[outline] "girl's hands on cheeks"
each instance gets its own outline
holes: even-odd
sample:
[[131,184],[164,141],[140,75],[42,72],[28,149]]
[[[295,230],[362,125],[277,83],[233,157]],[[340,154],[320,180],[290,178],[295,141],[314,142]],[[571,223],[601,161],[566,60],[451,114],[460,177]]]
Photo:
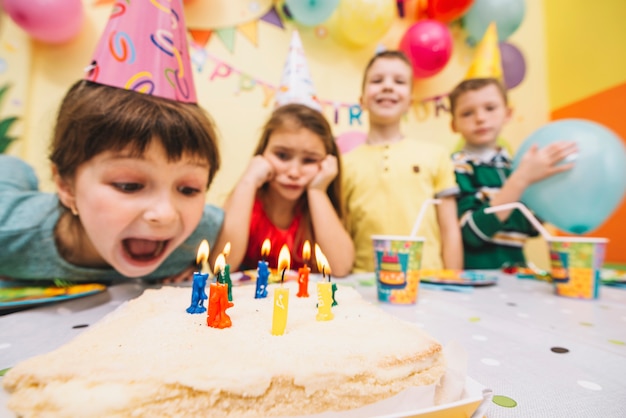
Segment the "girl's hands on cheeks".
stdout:
[[532,145],[522,158],[519,166],[516,171],[524,178],[529,185],[558,173],[569,170],[574,167],[574,162],[563,164],[558,164],[566,158],[575,154],[578,150],[575,142],[569,141],[558,141],[550,144],[540,149],[537,145]]
[[318,189],[323,191],[327,190],[329,185],[338,174],[338,162],[336,157],[332,155],[328,154],[324,159],[320,161],[319,166],[320,169],[316,176],[312,179],[308,186],[308,190],[314,189]]
[[268,181],[272,179],[274,172],[272,165],[266,158],[261,155],[255,155],[250,161],[242,180],[249,182],[254,185],[257,189],[259,188]]

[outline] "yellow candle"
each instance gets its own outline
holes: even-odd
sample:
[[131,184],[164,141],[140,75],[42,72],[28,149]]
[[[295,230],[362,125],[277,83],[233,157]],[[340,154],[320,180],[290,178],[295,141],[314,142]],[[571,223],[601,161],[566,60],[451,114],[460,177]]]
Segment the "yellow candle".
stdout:
[[283,335],[285,331],[286,327],[288,311],[289,293],[289,289],[281,287],[275,289],[274,294],[274,304],[272,326],[272,335]]
[[326,321],[331,320],[335,317],[331,310],[333,298],[332,297],[332,282],[317,282],[318,306],[318,312],[316,316],[316,320],[321,321]]

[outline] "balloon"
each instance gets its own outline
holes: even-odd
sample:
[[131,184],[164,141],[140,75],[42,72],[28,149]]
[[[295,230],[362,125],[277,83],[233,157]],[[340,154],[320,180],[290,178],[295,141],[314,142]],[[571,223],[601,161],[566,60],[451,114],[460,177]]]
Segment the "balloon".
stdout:
[[367,135],[366,133],[359,131],[348,131],[341,134],[336,138],[336,142],[338,147],[341,154],[345,154],[366,141]]
[[502,67],[504,78],[504,82],[507,89],[511,89],[519,85],[524,79],[526,71],[526,66],[524,58],[520,50],[512,44],[505,42],[500,42],[499,44]]
[[337,9],[337,23],[341,37],[351,44],[357,46],[362,46],[370,44],[378,40],[388,31],[397,15],[397,6],[395,0],[341,0]]
[[452,51],[452,37],[449,30],[446,25],[434,20],[422,20],[409,27],[403,36],[400,42],[399,49],[404,52],[412,63],[414,77],[419,78],[424,78],[432,76],[442,70],[449,61]]
[[426,14],[428,18],[444,22],[450,22],[464,15],[473,3],[475,0],[428,0]]
[[285,0],[285,4],[289,11],[290,15],[296,22],[306,26],[316,26],[327,20],[335,10],[340,0],[309,0],[305,1],[301,0]]
[[541,218],[564,231],[576,234],[586,233],[599,227],[619,205],[626,191],[626,149],[622,141],[610,129],[594,122],[578,119],[563,119],[546,125],[533,133],[523,142],[514,159],[513,167],[516,168],[525,152],[534,144],[542,147],[559,140],[570,140],[577,143],[578,151],[573,169],[552,176],[533,184],[526,189],[521,200]]
[[14,22],[28,33],[33,38],[42,42],[56,44],[68,41],[74,37],[81,29],[84,17],[82,0],[4,0],[3,5],[5,10]]
[[481,40],[486,29],[492,21],[496,23],[498,34],[498,38],[501,42],[505,40],[518,29],[523,19],[525,11],[525,5],[524,0],[475,0],[473,5],[465,14],[462,19],[463,25],[468,34],[468,40],[470,44],[474,44]]

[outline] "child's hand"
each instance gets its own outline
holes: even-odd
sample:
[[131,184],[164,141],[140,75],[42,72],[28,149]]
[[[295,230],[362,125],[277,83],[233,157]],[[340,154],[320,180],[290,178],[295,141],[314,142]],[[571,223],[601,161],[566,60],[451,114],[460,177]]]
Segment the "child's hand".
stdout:
[[573,162],[565,164],[557,164],[564,159],[576,153],[578,149],[575,142],[569,141],[559,141],[540,148],[535,144],[524,154],[516,171],[518,176],[529,185],[558,173],[569,170],[575,166]]
[[244,175],[242,180],[247,181],[254,185],[257,189],[259,188],[273,177],[274,173],[273,167],[267,159],[261,155],[255,155],[250,161]]
[[328,187],[333,180],[338,174],[338,164],[337,159],[335,156],[328,154],[320,163],[320,169],[316,176],[312,180],[308,186],[308,189],[317,189],[321,190],[326,191]]

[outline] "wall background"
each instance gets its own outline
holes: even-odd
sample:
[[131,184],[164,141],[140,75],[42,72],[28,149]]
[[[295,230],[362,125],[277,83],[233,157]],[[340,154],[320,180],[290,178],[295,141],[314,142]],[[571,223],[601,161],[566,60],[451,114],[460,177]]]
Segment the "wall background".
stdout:
[[[546,25],[546,43],[550,115],[550,119],[581,118],[595,121],[612,130],[626,143],[626,119],[623,114],[626,107],[626,27],[623,23],[626,19],[626,2],[619,0],[611,0],[598,3],[598,8],[582,1],[552,0],[544,2]],[[601,227],[589,235],[596,236],[607,236],[610,240],[607,250],[606,261],[626,266],[626,200],[621,205]]]
[[[351,132],[366,132],[367,115],[350,119],[348,106],[358,103],[363,68],[378,46],[395,49],[410,21],[398,17],[387,34],[376,43],[360,48],[349,47],[319,29],[307,28],[284,19],[282,28],[246,14],[253,4],[262,8],[273,2],[266,0],[189,0],[185,3],[188,28],[193,29],[197,43],[193,48],[194,76],[200,104],[210,112],[219,129],[223,166],[207,195],[208,202],[221,204],[241,174],[257,141],[262,126],[273,107],[271,87],[279,83],[292,31],[299,30],[307,57],[312,78],[320,100],[338,104],[338,113],[331,104],[323,109],[337,136]],[[607,6],[591,19],[589,2],[560,0],[527,0],[525,17],[520,27],[507,41],[518,47],[524,55],[527,67],[524,81],[509,93],[515,116],[502,135],[514,149],[531,133],[551,118],[565,117],[565,109],[606,89],[622,88],[610,94],[619,105],[624,99],[626,58],[619,43],[626,40],[623,23],[626,19],[623,0],[606,1]],[[113,0],[83,0],[86,20],[80,33],[65,45],[52,45],[33,41],[5,15],[2,19],[0,30],[0,85],[9,82],[15,84],[0,111],[2,115],[17,114],[23,117],[12,131],[22,137],[8,150],[34,165],[40,177],[43,190],[52,190],[47,155],[47,146],[60,100],[70,85],[82,76],[111,10]],[[455,43],[452,58],[444,70],[436,76],[416,82],[414,94],[416,104],[403,123],[406,135],[442,143],[452,150],[459,139],[449,130],[449,115],[444,111],[437,112],[433,97],[444,96],[463,76],[472,59],[473,49],[465,44],[465,34],[459,25],[450,24]],[[545,244],[538,239],[528,245],[529,256],[541,266],[548,265]],[[215,6],[211,14],[197,12],[198,4]],[[612,113],[617,120],[619,109],[608,107],[601,114]],[[240,13],[224,14],[224,4]],[[588,55],[581,59],[581,44],[586,46]],[[583,89],[580,80],[594,80]],[[608,77],[609,60],[615,68]],[[572,19],[581,19],[585,24],[575,24]],[[621,53],[621,59],[616,66],[615,56]],[[600,46],[612,53],[601,53]],[[232,31],[234,22],[241,27]]]

